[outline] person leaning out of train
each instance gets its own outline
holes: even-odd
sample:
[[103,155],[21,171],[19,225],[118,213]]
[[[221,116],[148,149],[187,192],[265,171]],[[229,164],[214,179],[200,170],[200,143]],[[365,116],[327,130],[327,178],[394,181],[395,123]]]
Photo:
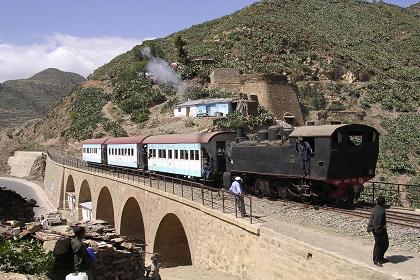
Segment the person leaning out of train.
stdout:
[[309,176],[310,172],[310,157],[313,152],[312,148],[308,142],[303,140],[303,138],[299,137],[298,138],[296,142],[296,152],[298,153],[299,157],[299,162],[301,170],[302,175],[305,176]]
[[231,185],[229,191],[235,195],[235,197],[236,203],[241,215],[241,217],[245,217],[246,214],[245,209],[244,198],[244,194],[243,189],[241,185],[242,180],[241,177],[237,176],[234,181]]
[[210,180],[212,176],[212,171],[213,173],[212,169],[211,164],[206,160],[203,165],[203,178],[206,180]]

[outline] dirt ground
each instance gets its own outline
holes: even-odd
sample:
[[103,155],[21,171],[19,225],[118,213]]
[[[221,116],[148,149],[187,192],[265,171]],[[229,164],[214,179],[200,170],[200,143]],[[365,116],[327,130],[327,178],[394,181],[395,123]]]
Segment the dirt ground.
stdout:
[[163,268],[160,272],[162,279],[167,280],[226,280],[238,280],[241,278],[237,278],[228,274],[223,273],[215,270],[206,270],[206,269],[194,266],[178,266],[180,267],[167,268]]

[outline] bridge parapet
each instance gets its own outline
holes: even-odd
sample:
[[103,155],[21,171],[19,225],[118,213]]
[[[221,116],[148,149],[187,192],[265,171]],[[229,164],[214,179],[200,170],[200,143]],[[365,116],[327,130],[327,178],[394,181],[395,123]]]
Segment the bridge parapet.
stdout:
[[[200,203],[204,206],[221,211],[228,214],[234,214],[236,219],[239,216],[237,202],[233,194],[223,189],[213,188],[200,183],[167,176],[160,174],[145,171],[126,168],[115,167],[111,167],[104,165],[91,165],[81,160],[62,156],[54,152],[47,152],[49,158],[55,162],[65,166],[83,170],[93,173],[111,176],[134,182],[139,182],[151,188],[157,189],[183,198]],[[255,223],[256,220],[253,214],[252,196],[244,196],[245,208],[250,224]],[[244,221],[247,219],[240,219]]]

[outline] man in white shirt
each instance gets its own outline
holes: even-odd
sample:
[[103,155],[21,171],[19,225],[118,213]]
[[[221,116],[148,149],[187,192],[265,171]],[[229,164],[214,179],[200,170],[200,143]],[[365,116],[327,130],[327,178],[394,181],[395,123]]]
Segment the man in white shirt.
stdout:
[[245,211],[244,194],[241,186],[240,183],[242,179],[238,176],[239,177],[236,177],[229,190],[229,191],[235,195],[235,200],[241,215],[241,217],[245,217],[246,213]]

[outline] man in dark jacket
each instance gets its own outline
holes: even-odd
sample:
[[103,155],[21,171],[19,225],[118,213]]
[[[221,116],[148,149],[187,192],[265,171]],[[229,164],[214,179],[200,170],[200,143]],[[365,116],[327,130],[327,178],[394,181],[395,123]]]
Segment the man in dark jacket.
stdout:
[[84,238],[85,234],[85,228],[83,227],[77,226],[73,229],[75,236],[75,238],[71,241],[71,245],[74,255],[74,269],[76,273],[80,272],[84,272],[88,275],[89,279],[89,280],[93,279],[93,277],[91,267],[91,263],[88,256],[87,248],[86,244],[83,243],[82,239]]
[[389,261],[383,257],[388,248],[389,242],[386,225],[385,199],[384,197],[378,197],[376,201],[377,203],[373,210],[371,214],[369,223],[367,229],[368,232],[372,232],[374,236],[375,242],[373,253],[373,261],[376,266],[382,267],[382,264]]
[[300,137],[299,137],[296,142],[296,152],[298,152],[299,158],[299,162],[301,170],[301,172],[303,176],[309,176],[310,172],[310,156],[313,152],[311,147],[309,143],[305,141]]

